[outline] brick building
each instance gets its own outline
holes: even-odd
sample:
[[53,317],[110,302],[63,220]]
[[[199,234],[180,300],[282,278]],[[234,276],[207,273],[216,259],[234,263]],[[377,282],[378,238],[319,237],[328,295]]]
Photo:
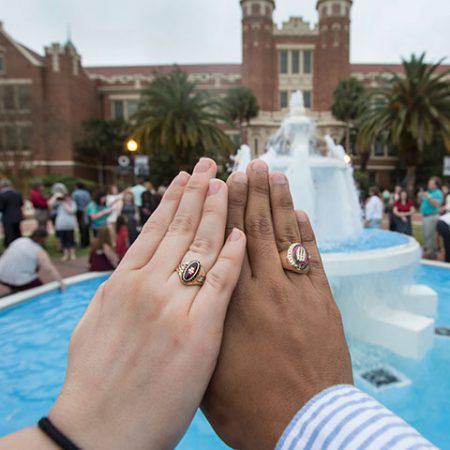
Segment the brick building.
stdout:
[[[256,155],[263,153],[267,138],[277,129],[286,113],[290,94],[298,89],[303,91],[308,114],[317,122],[318,135],[329,133],[339,139],[343,134],[342,124],[333,117],[330,110],[334,90],[340,80],[353,76],[371,86],[375,85],[379,76],[385,72],[402,70],[401,65],[385,64],[350,64],[351,9],[353,0],[317,0],[318,22],[314,27],[299,17],[292,17],[280,26],[273,23],[275,0],[240,0],[242,11],[242,64],[205,64],[180,66],[200,88],[222,97],[230,87],[245,85],[254,91],[261,107],[260,115],[247,130],[243,137]],[[74,144],[83,121],[92,118],[128,118],[136,111],[141,91],[152,80],[155,73],[167,73],[173,70],[173,66],[151,66],[83,67],[80,56],[72,43],[54,44],[46,48],[41,56],[13,39],[0,23],[0,151],[4,159],[10,150],[22,150],[24,154],[30,153],[35,174],[64,174],[94,178],[97,170],[95,163],[76,154]],[[376,182],[389,185],[391,171],[395,168],[396,158],[383,148],[376,148],[367,168]],[[229,130],[230,134],[239,142],[239,131]]]

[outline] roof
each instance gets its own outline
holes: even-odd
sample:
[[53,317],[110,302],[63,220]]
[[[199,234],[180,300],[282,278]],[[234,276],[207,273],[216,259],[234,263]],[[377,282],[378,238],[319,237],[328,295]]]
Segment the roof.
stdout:
[[89,75],[96,75],[109,77],[113,76],[136,75],[150,76],[156,73],[163,74],[167,74],[171,72],[176,68],[189,74],[204,73],[241,74],[241,64],[186,64],[178,65],[175,64],[171,65],[154,65],[132,66],[107,66],[85,67],[85,69]]
[[[351,73],[360,73],[364,74],[390,72],[399,73],[403,72],[403,68],[402,64],[378,63],[372,64],[351,64]],[[446,64],[441,64],[437,70],[438,74],[447,71],[445,70],[450,70],[450,65]]]

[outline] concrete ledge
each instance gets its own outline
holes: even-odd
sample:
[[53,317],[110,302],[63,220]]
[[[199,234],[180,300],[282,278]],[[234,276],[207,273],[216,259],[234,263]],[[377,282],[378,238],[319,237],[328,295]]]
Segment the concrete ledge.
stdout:
[[433,319],[385,307],[372,311],[367,317],[367,322],[365,325],[364,335],[360,337],[370,343],[383,346],[404,357],[421,359],[432,346],[434,339],[434,325],[435,323]]
[[[437,314],[438,296],[434,290],[425,285],[412,285],[404,287],[403,292],[404,306],[406,311],[416,314],[432,318],[435,318]],[[403,309],[400,303],[399,308]]]
[[327,275],[331,277],[350,276],[367,274],[388,272],[415,264],[420,260],[420,255],[421,249],[419,244],[415,239],[411,238],[407,244],[383,249],[349,253],[326,253],[322,255],[322,258]]
[[[58,289],[58,282],[51,282],[39,287],[22,292],[12,294],[1,299],[0,300],[0,311],[11,307],[29,300],[39,295],[47,293]],[[109,272],[91,272],[64,279],[65,286],[68,286],[89,280],[102,277],[111,273]]]

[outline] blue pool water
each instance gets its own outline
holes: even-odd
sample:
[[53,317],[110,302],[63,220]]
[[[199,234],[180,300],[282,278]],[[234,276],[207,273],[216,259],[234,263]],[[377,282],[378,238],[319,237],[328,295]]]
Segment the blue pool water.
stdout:
[[[69,338],[72,331],[82,315],[97,286],[102,282],[104,278],[97,278],[68,288],[62,295],[56,292],[39,296],[31,301],[0,313],[0,437],[34,423],[49,410],[63,383]],[[388,364],[413,382],[405,387],[387,389],[378,393],[360,380],[357,385],[373,395],[409,422],[443,450],[450,450],[450,338],[437,337],[434,347],[420,363],[400,358],[385,350],[351,342],[356,372],[367,365]],[[438,326],[450,326],[450,270],[421,265],[416,277],[418,282],[427,284],[439,293],[439,307]],[[227,448],[214,433],[204,417],[198,413],[185,437],[179,445],[177,450],[219,450]]]
[[403,234],[390,232],[385,230],[377,229],[364,229],[362,233],[355,239],[341,243],[318,244],[322,253],[350,253],[374,250],[379,250],[393,247],[407,244],[410,238]]

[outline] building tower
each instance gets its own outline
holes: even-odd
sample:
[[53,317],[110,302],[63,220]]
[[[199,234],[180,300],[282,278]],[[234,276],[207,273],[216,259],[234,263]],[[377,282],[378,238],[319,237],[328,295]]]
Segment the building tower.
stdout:
[[318,0],[317,4],[317,8],[319,15],[319,34],[315,53],[314,66],[315,71],[314,80],[314,109],[317,111],[329,111],[333,102],[333,94],[340,80],[348,78],[351,74],[350,63],[350,13],[353,0]]
[[252,89],[258,100],[261,110],[266,111],[276,111],[277,86],[278,82],[277,78],[276,61],[276,57],[273,34],[273,12],[275,8],[275,0],[240,0],[243,16],[242,24],[243,36],[243,44],[242,84]]

